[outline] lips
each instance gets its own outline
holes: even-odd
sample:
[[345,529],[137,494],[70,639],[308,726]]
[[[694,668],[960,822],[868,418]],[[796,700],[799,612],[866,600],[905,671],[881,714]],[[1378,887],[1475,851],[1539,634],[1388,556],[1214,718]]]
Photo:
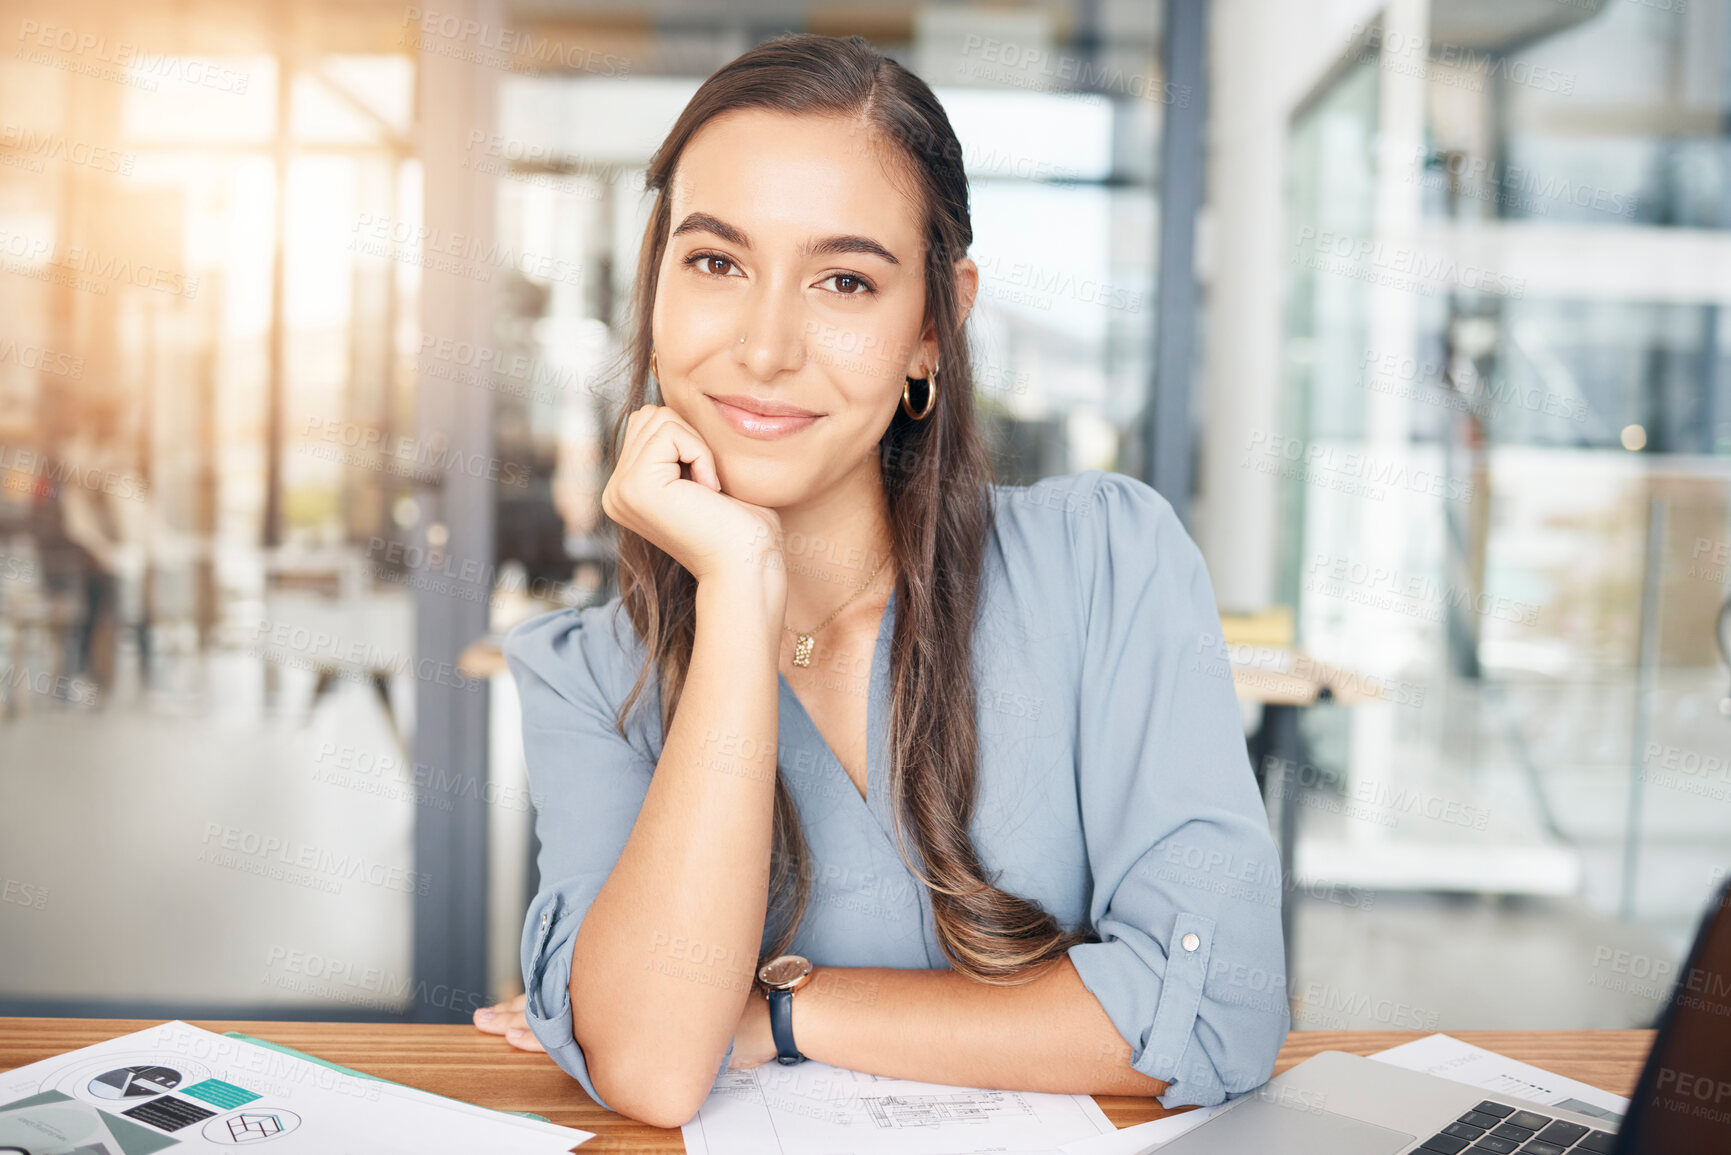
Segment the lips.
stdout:
[[771,440],[799,432],[815,424],[823,415],[790,404],[735,394],[722,395],[706,395],[722,417],[735,431],[753,439]]
[[765,417],[816,417],[822,414],[783,402],[735,394],[712,395],[712,399],[736,408]]

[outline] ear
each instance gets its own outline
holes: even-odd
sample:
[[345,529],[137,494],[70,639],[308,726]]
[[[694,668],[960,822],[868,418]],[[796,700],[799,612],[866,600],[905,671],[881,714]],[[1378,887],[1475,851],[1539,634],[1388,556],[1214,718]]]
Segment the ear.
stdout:
[[970,314],[979,290],[979,273],[976,263],[969,258],[963,257],[955,263],[955,276],[959,309],[958,324],[965,321]]
[[[975,262],[965,257],[955,261],[954,270],[958,308],[957,324],[958,328],[966,321],[977,298],[979,287],[979,271]],[[938,355],[935,328],[928,324],[914,348],[905,371],[907,377],[917,377],[929,370]]]

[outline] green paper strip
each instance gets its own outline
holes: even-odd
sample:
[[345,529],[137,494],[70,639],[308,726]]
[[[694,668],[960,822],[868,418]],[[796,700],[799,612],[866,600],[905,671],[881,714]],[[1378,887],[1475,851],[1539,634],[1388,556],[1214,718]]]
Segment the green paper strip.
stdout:
[[[251,1043],[355,1077],[401,1086],[408,1086],[331,1062],[286,1046],[240,1032],[225,1032],[226,1037],[230,1037]],[[550,1119],[536,1113],[505,1111],[489,1108],[482,1108],[488,1110],[498,1110],[498,1113],[515,1115],[550,1124]],[[449,1098],[444,1096],[433,1096],[437,1098]],[[460,1102],[451,1098],[451,1102]]]

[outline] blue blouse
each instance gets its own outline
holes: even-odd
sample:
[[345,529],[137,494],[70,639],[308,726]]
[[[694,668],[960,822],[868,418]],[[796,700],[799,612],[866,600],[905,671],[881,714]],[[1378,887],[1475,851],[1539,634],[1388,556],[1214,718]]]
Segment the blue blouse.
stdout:
[[[1279,913],[1283,889],[1265,812],[1251,773],[1214,599],[1202,558],[1167,502],[1140,480],[1095,470],[996,490],[996,517],[986,551],[974,647],[980,766],[972,839],[989,878],[1046,908],[1068,929],[1086,924],[1099,939],[1073,946],[1068,957],[1130,1048],[1134,1069],[1170,1084],[1163,1105],[1212,1104],[1266,1082],[1289,1025]],[[503,649],[520,689],[528,773],[536,800],[541,889],[529,908],[521,947],[528,1023],[551,1057],[599,1101],[574,1035],[568,985],[577,929],[620,854],[641,806],[660,750],[659,699],[653,678],[622,739],[614,715],[636,676],[643,650],[616,599],[603,605],[542,615],[512,630]],[[784,678],[780,682],[779,759],[798,810],[812,866],[810,900],[791,949],[823,967],[947,968],[934,933],[929,896],[902,859],[885,784],[892,595],[881,620],[869,682],[867,792],[863,799]]]

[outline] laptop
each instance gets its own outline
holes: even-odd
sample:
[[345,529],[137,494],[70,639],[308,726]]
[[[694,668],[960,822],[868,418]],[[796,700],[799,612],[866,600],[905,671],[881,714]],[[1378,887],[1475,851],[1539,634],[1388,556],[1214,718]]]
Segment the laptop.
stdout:
[[1144,1150],[1162,1155],[1611,1155],[1728,1155],[1731,1151],[1731,883],[1726,882],[1703,920],[1684,970],[1667,1003],[1654,1044],[1620,1129],[1613,1130],[1610,1119],[1530,1102],[1354,1055],[1329,1050],[1299,1064],[1179,1138]]

